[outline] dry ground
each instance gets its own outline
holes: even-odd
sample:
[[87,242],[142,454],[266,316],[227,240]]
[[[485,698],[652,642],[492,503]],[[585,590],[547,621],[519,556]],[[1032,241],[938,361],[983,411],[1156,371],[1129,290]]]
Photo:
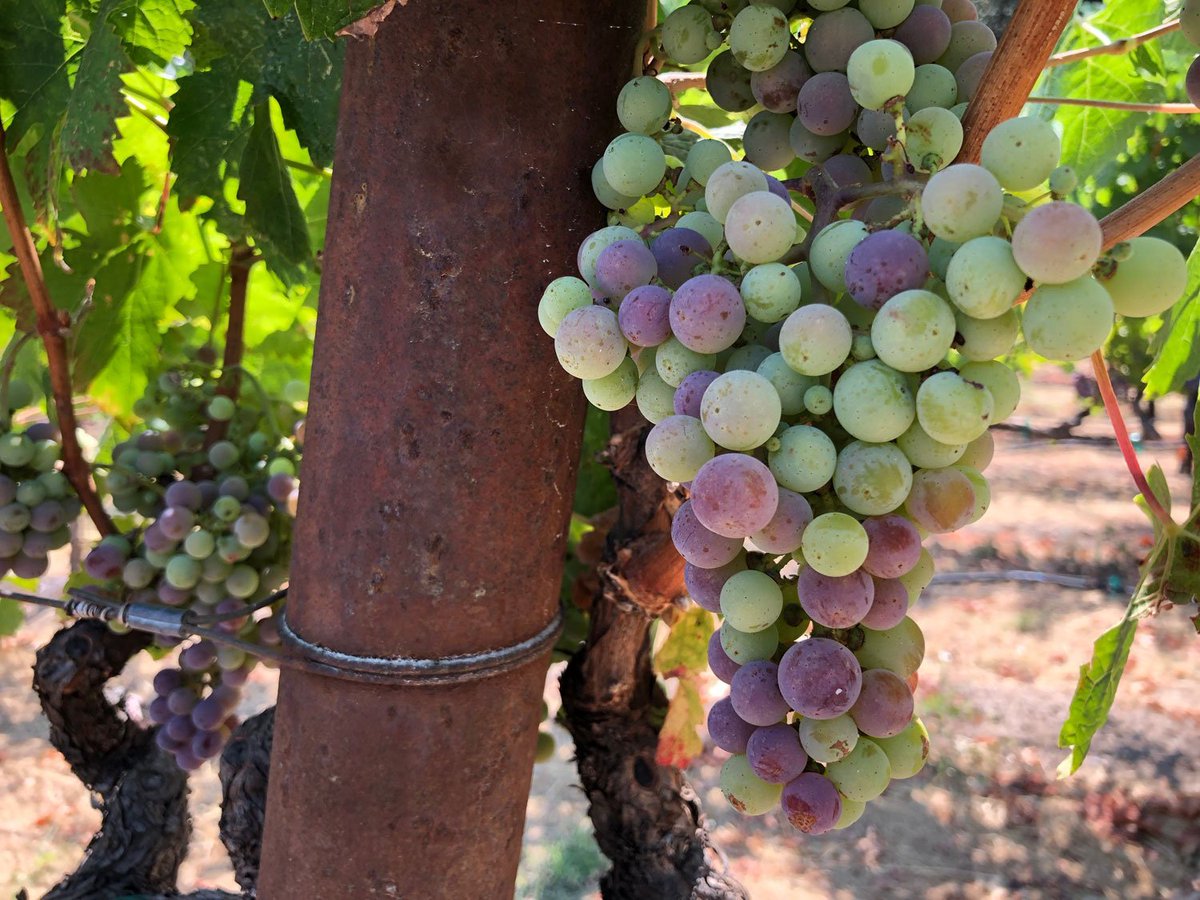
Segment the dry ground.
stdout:
[[[994,500],[987,517],[965,533],[941,539],[934,548],[941,571],[1025,569],[1084,575],[1115,590],[1072,590],[1041,584],[960,584],[931,587],[914,613],[928,639],[917,702],[934,741],[930,765],[917,778],[895,784],[857,825],[832,837],[805,839],[774,815],[747,822],[726,808],[715,786],[721,751],[703,756],[690,773],[715,823],[715,838],[755,900],[815,898],[1200,898],[1200,642],[1180,610],[1143,623],[1113,715],[1082,771],[1068,782],[1055,781],[1057,730],[1092,639],[1117,619],[1150,528],[1129,501],[1133,491],[1115,446],[1027,441],[1019,434],[1004,434],[990,472]],[[74,864],[99,819],[88,797],[45,741],[45,730],[28,685],[34,649],[54,629],[53,617],[39,613],[21,635],[0,642],[0,899],[26,886],[35,896]],[[556,758],[535,770],[518,896],[546,900],[593,897],[604,861],[595,848],[563,731]],[[211,766],[194,778],[196,836],[182,886],[233,886],[216,834],[216,778]],[[1039,427],[1067,418],[1075,402],[1068,375],[1047,368],[1038,373],[1013,421]],[[1179,507],[1186,502],[1188,482],[1175,471],[1180,402],[1166,402],[1159,415],[1166,441],[1143,447],[1143,460],[1163,462]],[[271,702],[273,675],[261,671],[244,712],[251,713]],[[140,659],[122,685],[143,696],[153,668]],[[1107,423],[1097,414],[1079,433],[1106,435]]]

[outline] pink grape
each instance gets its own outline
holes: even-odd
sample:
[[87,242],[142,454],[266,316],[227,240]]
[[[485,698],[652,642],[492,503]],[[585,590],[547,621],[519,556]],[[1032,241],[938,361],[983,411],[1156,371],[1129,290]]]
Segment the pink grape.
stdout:
[[752,73],[751,78],[751,90],[754,96],[768,111],[776,113],[789,113],[795,110],[799,91],[807,80],[814,74],[804,57],[798,53],[789,51],[778,64],[766,70]]
[[701,370],[687,374],[676,390],[673,400],[675,414],[700,418],[703,396],[708,387],[719,377],[719,373],[706,370]]
[[682,504],[676,512],[672,522],[672,538],[674,545],[686,561],[701,568],[715,569],[726,565],[734,560],[742,550],[742,540],[715,534],[701,523],[694,513],[694,501],[690,500]]
[[870,576],[860,569],[847,576],[833,577],[823,575],[807,566],[799,575],[797,585],[799,600],[804,610],[814,622],[829,628],[848,628],[861,622],[872,607],[874,596],[874,584]]
[[862,567],[870,574],[882,578],[897,578],[911,570],[920,558],[922,546],[920,534],[913,522],[902,516],[893,514],[865,519],[862,524],[869,538],[869,550]]
[[921,288],[929,275],[929,260],[923,245],[915,238],[900,231],[884,230],[870,235],[854,247],[845,261],[845,278],[848,291],[856,302],[865,308],[878,310],[890,297],[907,290]]
[[705,568],[685,562],[684,573],[685,587],[690,598],[705,610],[720,613],[720,593],[724,585],[732,575],[747,568],[744,558],[740,554],[735,559],[724,565],[714,568]]
[[770,783],[788,783],[803,774],[809,758],[800,744],[798,732],[795,727],[783,723],[757,728],[748,741],[746,754],[751,768],[757,776]]
[[810,638],[794,645],[786,651],[779,665],[779,684],[782,695],[792,709],[804,716],[819,719],[830,719],[847,712],[858,699],[862,685],[862,671],[853,653],[840,643],[826,638]]
[[601,251],[596,261],[596,284],[607,297],[622,298],[635,288],[650,283],[657,273],[657,264],[654,256],[641,240],[618,240]]
[[687,280],[676,292],[671,301],[669,313],[670,325],[675,337],[687,348],[702,354],[717,353],[733,345],[741,333],[746,321],[745,305],[736,287],[726,279],[715,275],[700,275]]
[[621,331],[630,344],[641,347],[657,346],[670,337],[669,309],[671,296],[668,291],[656,285],[646,285],[635,288],[626,295],[618,312],[618,320]]
[[753,457],[743,454],[730,453],[717,456],[703,465],[692,482],[692,503],[696,518],[709,530],[723,537],[740,539],[766,528],[771,521],[778,507],[779,491],[776,481],[767,466]]
[[906,618],[909,600],[908,592],[903,583],[896,579],[873,578],[874,586],[874,598],[870,609],[860,623],[871,629],[881,631],[895,627]]
[[790,823],[803,833],[816,835],[831,831],[841,816],[841,798],[836,788],[825,776],[814,772],[802,774],[785,786],[781,798],[781,806]]
[[863,673],[861,693],[849,713],[862,733],[872,737],[885,738],[895,736],[905,729],[911,721],[914,709],[913,697],[905,681],[891,671],[884,669],[870,669]]
[[912,12],[896,29],[891,37],[903,44],[910,50],[915,65],[934,63],[948,48],[951,37],[952,22],[943,10],[933,5],[917,5]]
[[800,494],[784,488],[780,488],[777,508],[775,514],[765,527],[751,536],[753,543],[762,551],[775,554],[784,554],[791,553],[799,549],[804,528],[813,520],[813,511],[808,501]]
[[764,726],[777,723],[785,717],[789,708],[779,689],[778,666],[769,660],[756,660],[744,664],[732,679],[730,697],[734,710],[741,719],[753,725]]
[[709,712],[707,720],[707,729],[714,744],[727,752],[736,754],[745,752],[749,739],[756,727],[741,719],[734,710],[731,699],[727,697],[713,704]]

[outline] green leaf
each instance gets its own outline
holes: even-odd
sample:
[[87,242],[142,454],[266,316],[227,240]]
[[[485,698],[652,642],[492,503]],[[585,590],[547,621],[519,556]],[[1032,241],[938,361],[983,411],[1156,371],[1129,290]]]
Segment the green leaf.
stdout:
[[[319,38],[332,38],[343,28],[361,19],[372,10],[385,4],[379,0],[296,0],[295,8],[306,38],[312,40]],[[280,0],[273,0],[277,9],[281,4]],[[401,0],[402,6],[407,0]]]
[[185,15],[196,5],[190,0],[117,0],[109,23],[125,45],[132,59],[139,64],[154,62],[165,65],[187,48],[191,39],[192,29]]
[[17,330],[33,333],[36,327],[36,317],[23,275],[18,262],[14,259],[6,269],[6,277],[0,283],[0,306],[9,309],[14,315]]
[[579,469],[572,509],[583,516],[590,517],[614,506],[617,502],[616,491],[610,470],[597,460],[598,455],[607,447],[610,433],[609,414],[593,407],[589,404],[587,408]]
[[222,197],[223,178],[227,162],[238,157],[249,130],[245,115],[252,89],[226,68],[220,67],[209,72],[202,72],[180,79],[179,89],[173,98],[175,105],[167,122],[167,131],[173,142],[172,167],[177,176],[174,191],[186,204],[203,195],[217,199]]
[[1071,749],[1071,754],[1058,768],[1060,778],[1072,774],[1082,765],[1094,736],[1107,720],[1133,643],[1137,625],[1136,621],[1126,618],[1095,640],[1092,659],[1089,663],[1081,667],[1080,678],[1070,705],[1068,717],[1062,727],[1059,738],[1059,747]]
[[712,613],[694,604],[673,622],[668,637],[654,657],[655,670],[664,677],[676,677],[686,674],[703,672],[707,662],[707,646],[714,629]]
[[1181,389],[1186,381],[1200,373],[1200,243],[1197,243],[1188,259],[1188,284],[1183,298],[1174,305],[1166,316],[1163,325],[1155,335],[1152,347],[1154,361],[1146,373],[1144,379],[1149,397],[1161,396]]
[[112,141],[116,131],[116,119],[126,112],[121,75],[131,64],[123,49],[121,41],[108,23],[114,0],[105,0],[92,23],[91,34],[79,57],[79,63],[61,131],[61,144],[65,163],[79,169],[93,169],[115,174],[118,169],[112,155]]
[[283,161],[271,122],[268,104],[264,102],[256,107],[253,125],[241,159],[237,197],[246,203],[244,215],[248,230],[271,269],[286,282],[293,283],[301,279],[300,270],[311,258],[312,253],[305,219]]
[[695,678],[684,678],[679,681],[676,691],[669,703],[667,714],[659,733],[656,761],[659,765],[684,768],[703,751],[703,742],[698,730],[704,720],[704,708]]
[[24,622],[24,614],[20,603],[10,599],[0,598],[0,636],[6,636],[14,634]]

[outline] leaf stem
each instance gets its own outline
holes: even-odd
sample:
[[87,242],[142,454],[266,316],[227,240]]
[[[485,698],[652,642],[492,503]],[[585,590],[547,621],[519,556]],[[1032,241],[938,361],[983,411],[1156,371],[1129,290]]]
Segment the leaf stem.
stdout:
[[1162,113],[1184,115],[1196,114],[1200,109],[1190,103],[1151,103],[1118,101],[1102,99],[1063,97],[1029,96],[1028,102],[1052,105],[1069,105],[1117,110],[1131,112]]
[[1169,532],[1175,530],[1176,524],[1162,505],[1150,487],[1133,447],[1121,413],[1118,401],[1109,378],[1106,361],[1102,350],[1097,350],[1091,357],[1094,373],[1103,401],[1106,412],[1112,425],[1117,442],[1121,450],[1124,460],[1136,486],[1142,494],[1149,508]]
[[45,346],[53,398],[61,433],[64,472],[100,534],[107,535],[116,531],[91,480],[91,474],[78,440],[66,336],[71,324],[70,314],[56,309],[49,295],[32,235],[26,224],[8,160],[4,127],[0,123],[0,202],[11,239],[36,315],[38,332]]
[[1051,56],[1046,65],[1047,68],[1072,63],[1080,60],[1103,55],[1120,55],[1130,52],[1137,47],[1180,28],[1180,20],[1176,19],[1152,29],[1101,45],[1064,52]]

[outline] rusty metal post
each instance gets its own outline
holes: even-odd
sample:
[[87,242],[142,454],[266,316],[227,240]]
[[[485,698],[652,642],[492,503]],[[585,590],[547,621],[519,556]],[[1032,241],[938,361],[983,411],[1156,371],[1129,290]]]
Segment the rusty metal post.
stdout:
[[[555,364],[552,343],[539,329],[533,312],[545,282],[568,271],[581,237],[603,223],[589,192],[588,171],[615,129],[614,99],[631,66],[646,0],[542,0],[497,6],[488,0],[397,5],[375,36],[349,45],[342,97],[288,623],[305,640],[354,656],[436,658],[507,648],[535,635],[554,620],[582,417],[581,393]],[[372,685],[285,670],[280,685],[259,896],[268,900],[403,898],[512,898],[548,650],[499,675],[455,684]]]

